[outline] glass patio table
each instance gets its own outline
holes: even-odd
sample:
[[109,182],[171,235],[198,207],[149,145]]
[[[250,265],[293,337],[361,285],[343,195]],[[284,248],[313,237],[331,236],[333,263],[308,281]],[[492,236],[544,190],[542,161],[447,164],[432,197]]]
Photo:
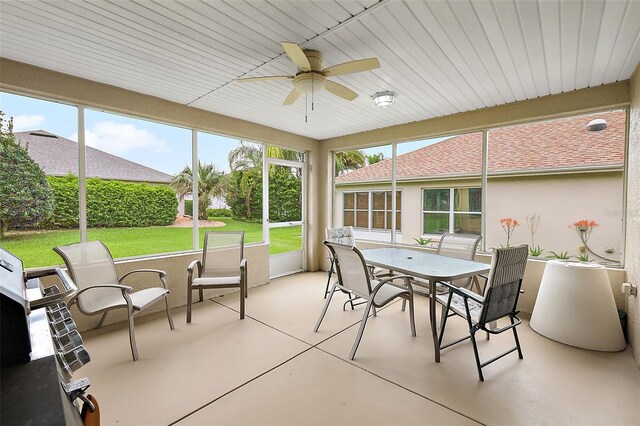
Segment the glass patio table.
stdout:
[[473,261],[455,258],[402,248],[392,247],[365,249],[361,251],[367,263],[379,267],[403,273],[426,281],[428,285],[417,282],[412,283],[429,289],[430,309],[430,319],[435,355],[435,362],[440,362],[440,350],[436,325],[436,300],[434,296],[436,289],[436,282],[441,281],[451,281],[476,276],[490,271],[490,265]]

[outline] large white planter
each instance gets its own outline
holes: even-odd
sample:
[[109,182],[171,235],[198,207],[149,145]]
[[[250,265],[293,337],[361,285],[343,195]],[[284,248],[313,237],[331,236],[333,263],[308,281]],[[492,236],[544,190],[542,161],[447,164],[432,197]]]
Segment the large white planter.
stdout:
[[551,260],[546,265],[530,321],[531,328],[538,333],[556,341],[573,346],[586,349],[611,352],[624,350],[626,345],[605,266],[587,263]]

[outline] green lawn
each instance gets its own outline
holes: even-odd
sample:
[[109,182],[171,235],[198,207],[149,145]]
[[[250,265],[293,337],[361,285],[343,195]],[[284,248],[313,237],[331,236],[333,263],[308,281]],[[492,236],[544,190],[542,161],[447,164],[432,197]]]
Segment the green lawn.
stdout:
[[[88,240],[101,240],[107,245],[115,258],[127,257],[190,250],[192,246],[192,228],[164,227],[159,226],[142,228],[89,228],[88,233]],[[79,230],[53,230],[30,233],[8,233],[0,242],[1,247],[11,252],[22,259],[26,268],[62,264],[61,258],[51,249],[55,246],[71,244],[79,241]],[[301,249],[301,226],[282,228],[275,228],[270,231],[270,254],[276,254]],[[225,223],[224,227],[206,228],[200,228],[200,247],[203,243],[204,235],[206,230],[218,231],[245,230],[245,243],[249,244],[262,241],[262,225],[258,223],[249,223],[226,218],[210,218]]]

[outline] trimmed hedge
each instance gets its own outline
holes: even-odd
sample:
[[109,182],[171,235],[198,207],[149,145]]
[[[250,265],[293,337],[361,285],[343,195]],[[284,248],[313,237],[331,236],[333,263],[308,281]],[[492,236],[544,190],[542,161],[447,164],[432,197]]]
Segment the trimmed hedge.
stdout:
[[211,208],[207,209],[207,216],[210,217],[226,217],[231,218],[232,216],[232,212],[230,209],[226,208]]
[[[87,224],[91,227],[142,227],[158,225],[171,225],[175,220],[177,212],[178,201],[173,190],[168,186],[105,180],[90,177],[87,181]],[[78,178],[74,176],[60,177],[50,177],[48,179],[54,194],[54,207],[53,214],[49,221],[48,226],[66,228],[78,226]]]

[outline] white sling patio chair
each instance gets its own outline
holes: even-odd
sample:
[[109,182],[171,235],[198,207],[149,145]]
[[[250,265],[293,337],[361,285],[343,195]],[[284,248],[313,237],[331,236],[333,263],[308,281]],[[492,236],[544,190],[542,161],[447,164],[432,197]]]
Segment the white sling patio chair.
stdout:
[[[379,281],[371,279],[368,266],[359,250],[355,247],[324,241],[324,243],[329,249],[335,261],[338,276],[338,280],[329,293],[319,319],[314,329],[317,332],[329,306],[335,290],[342,290],[364,299],[367,303],[358,333],[351,351],[349,358],[353,360],[362,337],[369,313],[373,309],[374,316],[376,316],[376,309],[384,306],[393,300],[399,297],[409,302],[409,313],[412,336],[416,336],[414,314],[413,291],[409,283],[411,277],[406,275],[395,276]],[[401,287],[392,283],[396,279],[404,279],[407,287]]]
[[[80,312],[87,315],[103,314],[96,328],[102,327],[109,311],[113,309],[126,309],[128,314],[130,345],[134,362],[139,358],[136,344],[134,326],[134,317],[139,311],[164,298],[167,316],[171,331],[174,327],[168,299],[169,292],[166,281],[166,272],[154,269],[142,269],[131,271],[118,278],[111,252],[101,241],[88,242],[56,247],[52,249],[62,257],[71,276],[79,290],[68,302],[69,307],[76,303]],[[133,292],[131,287],[122,285],[123,280],[134,273],[148,273],[157,274],[163,286],[148,288]]]
[[[528,245],[521,245],[516,247],[495,249],[493,252],[491,268],[483,297],[463,287],[458,287],[449,283],[442,283],[450,289],[449,294],[437,296],[437,300],[445,305],[442,314],[441,327],[439,339],[441,350],[471,338],[480,382],[485,380],[481,368],[517,350],[520,360],[523,357],[516,328],[521,322],[518,316],[517,305],[528,256]],[[483,363],[480,360],[475,335],[480,330],[487,332],[487,336],[512,330],[516,346]],[[469,330],[469,335],[442,346],[449,311],[467,320]],[[510,323],[498,329],[490,324],[505,317],[509,317]]]
[[203,302],[203,289],[240,288],[240,319],[244,319],[245,313],[245,299],[248,295],[247,276],[247,260],[243,258],[244,240],[244,231],[207,231],[205,237],[202,261],[198,260],[193,261],[188,267],[187,296],[187,315],[186,322],[191,324],[192,310],[192,291],[199,290],[199,301]]
[[[480,235],[466,234],[444,233],[440,239],[436,253],[439,255],[468,260],[475,260],[477,248],[482,238]],[[474,284],[478,293],[481,293],[478,281],[476,277],[464,279],[453,283],[455,285],[471,289]]]

